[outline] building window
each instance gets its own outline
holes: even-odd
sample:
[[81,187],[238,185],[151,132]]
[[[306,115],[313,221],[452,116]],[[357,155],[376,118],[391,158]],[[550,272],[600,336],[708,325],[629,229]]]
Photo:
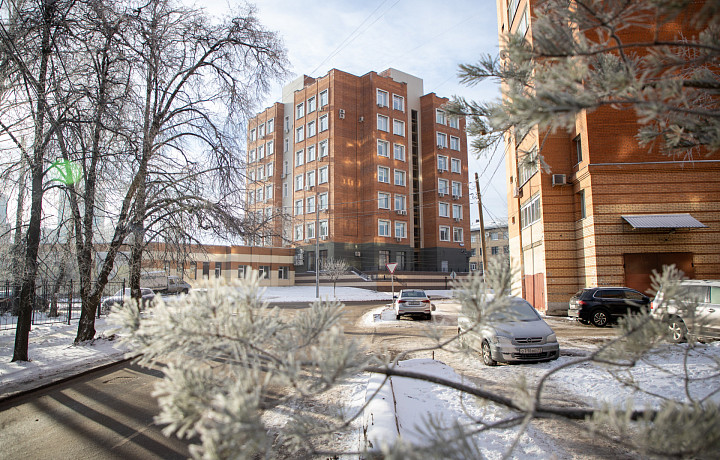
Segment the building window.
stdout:
[[282,266],[278,267],[278,279],[282,279],[286,280],[289,279],[289,267],[287,266]]
[[288,197],[289,195],[289,188],[287,183],[283,183],[283,197]]
[[315,111],[316,109],[316,99],[313,95],[312,97],[308,98],[307,103],[307,113],[311,113]]
[[299,127],[296,130],[296,136],[295,140],[296,142],[300,142],[304,140],[304,125]]
[[575,146],[576,159],[576,163],[579,164],[582,160],[582,147],[581,136],[579,135],[575,137],[573,141]]
[[405,136],[405,122],[401,120],[394,119],[393,122],[393,134],[400,136]]
[[273,197],[273,186],[271,185],[267,185],[265,188],[265,195],[266,199],[272,199]]
[[582,190],[579,192],[580,210],[581,219],[585,219],[587,217],[586,204],[585,194],[585,190]]
[[524,36],[526,34],[529,27],[528,18],[528,13],[527,6],[524,10],[519,22],[518,25],[516,33],[520,34]]
[[329,128],[329,124],[328,119],[329,121],[329,117],[328,115],[324,115],[319,118],[319,131],[322,132],[327,131]]
[[303,189],[304,187],[304,174],[298,174],[300,175],[295,176],[295,191],[299,191]]
[[386,183],[390,183],[389,177],[389,173],[390,169],[388,167],[378,166],[378,173],[377,171],[378,178],[378,182]]
[[257,150],[254,149],[250,150],[248,155],[249,159],[248,162],[251,163],[255,162],[256,160],[256,151]]
[[295,201],[294,215],[302,215],[303,213],[303,199],[299,199]]
[[[326,220],[321,220],[319,223],[319,236],[322,238],[328,238],[329,233],[328,232],[328,221]],[[322,252],[321,250],[321,254],[322,256]]]
[[380,268],[384,269],[389,262],[390,260],[390,251],[388,250],[379,250],[378,257],[378,263]]
[[381,131],[389,132],[389,119],[387,116],[379,115],[378,113],[377,118],[377,129]]
[[447,148],[447,136],[446,134],[441,132],[437,132],[436,135],[436,139],[438,148]]
[[310,121],[307,125],[307,136],[308,138],[316,135],[316,122],[314,121]]
[[327,183],[328,181],[328,168],[329,167],[325,166],[319,169],[319,179],[318,183],[320,184]]
[[327,192],[326,192],[319,195],[319,209],[322,210],[327,210],[328,206],[328,196]]
[[438,182],[438,192],[440,196],[444,196],[448,194],[449,192],[449,181],[446,179],[439,179]]
[[260,124],[258,128],[258,138],[263,138],[265,135],[265,124]]
[[259,274],[258,272],[259,279],[269,279],[270,275],[270,266],[265,265],[261,265],[260,267],[259,265]]
[[461,183],[459,182],[453,181],[452,184],[452,193],[453,197],[458,197],[462,196],[461,187]]
[[447,118],[447,120],[448,126],[455,129],[459,129],[459,117],[453,116],[451,116]]
[[499,247],[495,246],[494,246],[492,247],[491,248],[491,255],[498,255],[499,253]]
[[394,227],[395,225],[395,237],[398,238],[406,238],[406,234],[407,224],[406,222],[396,221]]
[[461,150],[460,149],[460,140],[459,138],[454,136],[450,136],[450,149],[457,151]]
[[439,226],[439,240],[442,241],[450,241],[450,227],[446,226]]
[[470,262],[470,270],[472,271],[476,271],[477,269],[477,263],[475,262]]
[[315,222],[311,222],[306,225],[306,239],[314,239],[315,237]]
[[270,156],[274,154],[274,141],[270,140],[266,145],[267,145],[267,156]]
[[316,174],[315,170],[311,170],[306,173],[306,183],[307,187],[314,187],[315,185],[315,178]]
[[462,243],[464,241],[463,236],[463,228],[461,227],[454,227],[453,230],[453,241],[456,242]]
[[268,134],[272,134],[274,131],[275,130],[274,125],[274,118],[270,118],[266,123],[267,127],[267,132]]
[[478,239],[476,234],[471,234],[471,243],[476,243]]
[[389,92],[378,89],[377,92],[377,105],[380,107],[388,107],[389,105]]
[[295,241],[299,241],[304,239],[303,236],[303,225],[301,224],[299,224],[295,226]]
[[406,210],[406,196],[397,194],[394,197],[394,207],[396,211],[402,211]]
[[397,186],[405,186],[406,184],[406,172],[402,170],[395,169],[394,172],[394,184]]
[[437,158],[438,171],[443,172],[448,170],[448,166],[447,162],[448,158],[447,156],[438,155]]
[[262,187],[256,190],[256,202],[260,203],[260,202],[264,201],[264,190]]
[[404,97],[394,94],[393,95],[393,109],[396,110],[405,112],[404,111]]
[[295,167],[303,165],[304,161],[304,150],[300,150],[295,152]]
[[453,214],[453,218],[462,220],[461,219],[463,218],[463,214],[462,210],[463,210],[462,206],[457,204],[453,204],[452,207]]
[[[521,227],[524,228],[539,220],[541,218],[540,199],[539,193],[538,194],[521,207]],[[583,196],[581,193],[581,197]]]
[[314,161],[315,161],[316,157],[316,149],[315,145],[312,145],[307,147],[306,160],[307,162]]
[[328,90],[324,90],[319,93],[319,99],[320,107],[323,107],[329,104],[329,97]]
[[449,203],[444,202],[440,202],[438,203],[439,215],[441,217],[449,217]]
[[246,270],[246,266],[242,265],[241,264],[238,268],[237,277],[240,278],[244,278],[245,276]]
[[308,214],[317,212],[316,211],[315,204],[315,196],[311,196],[306,198],[306,209]]
[[250,132],[250,138],[251,142],[257,140],[256,130],[254,129],[253,128]]
[[451,169],[452,173],[461,173],[461,161],[462,160],[453,158],[452,160],[451,158]]
[[379,219],[378,222],[378,235],[381,237],[387,237],[391,236],[390,233],[390,221],[388,220]]
[[396,270],[404,270],[405,268],[405,252],[401,251],[397,251],[399,252],[396,252],[396,264],[397,262]]
[[322,158],[328,156],[328,142],[329,141],[325,140],[318,144],[319,148],[319,157]]
[[497,232],[491,232],[490,236],[492,241],[495,241],[499,240],[499,233]]
[[378,140],[377,143],[377,150],[378,156],[388,157],[389,159],[389,142],[382,140]]
[[289,139],[286,138],[284,141],[284,152],[288,152],[289,150]]
[[533,150],[522,157],[519,161],[518,167],[519,181],[519,185],[525,184],[534,174],[538,172],[539,168],[537,157],[535,148]]
[[257,156],[258,160],[264,158],[265,156],[265,146],[264,144],[257,147],[259,148],[257,149],[258,153]]
[[394,159],[397,160],[401,161],[405,161],[405,146],[402,144],[394,144]]
[[390,194],[388,193],[382,192],[378,192],[378,208],[381,209],[390,209]]
[[508,3],[507,10],[508,8],[507,15],[510,27],[511,27],[514,20],[514,18],[518,8],[520,0],[509,0]]
[[305,110],[304,103],[301,103],[296,106],[296,119],[299,119],[305,116]]
[[438,124],[445,125],[446,123],[446,115],[444,111],[439,109],[436,109],[436,123]]
[[505,254],[509,254],[509,245],[508,247],[507,245],[503,247],[503,253]]

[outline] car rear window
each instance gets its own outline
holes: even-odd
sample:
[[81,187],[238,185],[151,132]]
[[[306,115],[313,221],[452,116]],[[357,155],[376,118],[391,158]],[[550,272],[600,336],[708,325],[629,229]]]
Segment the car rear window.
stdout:
[[639,292],[632,290],[627,290],[623,293],[625,294],[625,298],[633,300],[642,300],[644,295]]
[[712,286],[711,288],[710,286],[710,303],[720,305],[720,287],[716,287]]
[[424,291],[420,290],[416,290],[412,291],[403,291],[402,293],[402,297],[426,297],[426,295]]
[[595,295],[595,297],[608,298],[624,298],[622,290],[614,289],[601,289],[603,290],[598,290]]

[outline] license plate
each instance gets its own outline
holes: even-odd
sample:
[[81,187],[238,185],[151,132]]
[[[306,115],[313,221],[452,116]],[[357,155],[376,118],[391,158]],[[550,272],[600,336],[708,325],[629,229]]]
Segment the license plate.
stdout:
[[541,352],[541,349],[529,348],[521,348],[517,351],[521,354],[531,354]]

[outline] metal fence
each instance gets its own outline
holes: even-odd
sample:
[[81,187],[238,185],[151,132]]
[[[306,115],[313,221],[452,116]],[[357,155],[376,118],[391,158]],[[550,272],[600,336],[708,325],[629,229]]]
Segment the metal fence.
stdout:
[[[37,282],[32,314],[32,325],[59,323],[69,324],[73,321],[79,320],[81,311],[80,285],[78,281],[71,280],[65,283],[59,284],[44,282]],[[15,330],[17,326],[19,304],[20,286],[6,279],[4,282],[0,281],[0,331]],[[103,291],[103,298],[113,295],[118,291],[125,288],[126,281],[118,281],[108,282]],[[98,306],[97,313],[98,317],[106,313]]]

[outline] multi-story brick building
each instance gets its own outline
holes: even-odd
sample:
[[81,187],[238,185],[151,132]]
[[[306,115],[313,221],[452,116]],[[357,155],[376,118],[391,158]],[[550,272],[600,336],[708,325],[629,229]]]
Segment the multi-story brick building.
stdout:
[[300,77],[283,88],[282,100],[260,113],[248,123],[248,202],[260,220],[266,220],[265,233],[254,243],[267,246],[292,246],[297,248],[296,268],[297,272],[314,271],[317,245],[320,261],[330,258],[343,259],[361,271],[384,270],[387,263],[396,262],[399,270],[467,272],[470,251],[467,144],[464,119],[448,117],[442,107],[448,100],[432,93],[423,94],[423,80],[392,68],[380,73],[370,72],[360,77],[336,69],[319,78]]
[[[650,287],[650,273],[666,264],[675,264],[691,278],[720,278],[720,161],[716,155],[693,161],[668,157],[653,147],[641,147],[636,140],[639,123],[633,112],[604,107],[578,116],[574,132],[539,132],[537,127],[522,136],[512,135],[506,137],[506,168],[508,180],[509,228],[511,263],[521,269],[513,288],[541,310],[564,312],[572,294],[585,286],[624,285],[645,291]],[[499,33],[524,30],[528,39],[532,41],[532,17],[537,0],[497,0]],[[538,139],[543,139],[542,155],[552,170],[548,173],[521,161],[524,153],[538,151]],[[656,29],[650,27],[643,29],[634,28],[631,33],[644,34],[651,42]],[[667,27],[658,31],[660,39],[666,34],[676,32],[675,28]]]
[[[509,261],[509,248],[508,225],[504,223],[493,222],[485,225],[485,241],[488,261],[493,257],[501,257]],[[482,233],[479,224],[471,226],[471,246],[470,271],[475,271],[484,272],[482,252]]]

